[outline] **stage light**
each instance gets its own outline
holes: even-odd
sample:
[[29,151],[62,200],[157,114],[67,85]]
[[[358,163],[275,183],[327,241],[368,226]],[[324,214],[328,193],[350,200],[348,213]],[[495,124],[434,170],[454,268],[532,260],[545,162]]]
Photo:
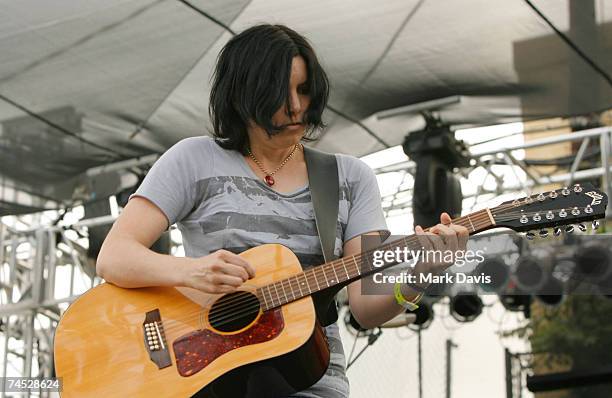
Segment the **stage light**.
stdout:
[[500,292],[507,286],[510,276],[510,272],[508,267],[502,259],[498,257],[493,257],[491,258],[485,258],[485,260],[477,266],[473,273],[476,275],[484,274],[490,277],[490,283],[481,283],[479,287],[488,292]]
[[452,297],[450,305],[451,314],[453,318],[460,322],[470,322],[472,321],[481,314],[483,306],[483,302],[477,294],[473,293],[469,293],[461,293]]
[[463,141],[457,140],[449,125],[444,123],[438,118],[429,113],[423,113],[426,123],[424,128],[407,134],[402,145],[405,154],[416,163],[416,172],[414,178],[413,196],[412,200],[414,221],[415,225],[435,225],[439,220],[439,214],[444,211],[455,217],[461,214],[463,196],[459,179],[454,172],[454,168],[469,167],[470,155],[466,145]]
[[561,303],[563,296],[563,285],[561,281],[551,275],[546,282],[538,292],[536,296],[541,302],[549,306],[555,306]]
[[407,326],[412,330],[416,330],[415,331],[427,329],[433,321],[434,317],[434,312],[432,307],[432,303],[428,301],[421,301],[419,304],[419,308],[413,311],[406,311],[409,313],[415,314],[416,318],[413,323]]
[[611,269],[611,256],[609,248],[597,242],[588,242],[577,248],[574,257],[576,264],[575,275],[589,281],[598,281],[609,276]]
[[514,279],[517,286],[521,291],[528,293],[536,292],[541,289],[546,281],[545,273],[543,269],[540,265],[540,261],[535,257],[529,255],[520,257],[514,275]]

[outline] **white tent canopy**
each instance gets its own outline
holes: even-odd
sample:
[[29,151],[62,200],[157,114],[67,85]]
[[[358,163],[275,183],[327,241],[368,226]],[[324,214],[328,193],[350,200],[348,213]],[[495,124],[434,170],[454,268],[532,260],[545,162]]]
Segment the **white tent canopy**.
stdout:
[[52,2],[0,0],[0,215],[21,213],[70,203],[86,169],[163,151],[183,137],[210,133],[207,108],[211,74],[218,52],[232,34],[259,22],[284,23],[309,38],[330,77],[332,88],[329,108],[324,116],[329,126],[315,145],[325,150],[361,156],[401,142],[406,133],[423,123],[417,113],[404,113],[376,122],[377,112],[457,95],[461,99],[439,110],[442,119],[454,125],[485,125],[525,119],[587,114],[612,107],[612,88],[608,79],[612,72],[612,2],[600,1],[534,0],[533,5],[583,52],[582,56],[568,45],[526,1],[484,0],[440,1],[409,0],[292,1],[282,0],[224,1],[123,0],[95,1],[57,0]]

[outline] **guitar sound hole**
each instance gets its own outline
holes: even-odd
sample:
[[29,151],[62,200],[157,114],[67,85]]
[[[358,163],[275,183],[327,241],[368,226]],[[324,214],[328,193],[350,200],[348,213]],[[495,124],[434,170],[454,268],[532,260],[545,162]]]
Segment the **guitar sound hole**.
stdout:
[[208,315],[208,320],[211,326],[216,329],[223,332],[230,332],[242,329],[254,321],[259,313],[260,305],[259,301],[256,296],[248,292],[241,291],[222,296],[212,306]]

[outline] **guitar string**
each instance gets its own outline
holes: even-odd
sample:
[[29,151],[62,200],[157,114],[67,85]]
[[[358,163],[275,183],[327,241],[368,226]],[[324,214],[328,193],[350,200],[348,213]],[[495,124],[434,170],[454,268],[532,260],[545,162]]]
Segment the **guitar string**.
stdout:
[[[222,303],[221,305],[216,306],[217,312],[219,312],[229,307],[235,307],[248,302],[248,297],[257,297],[251,293],[245,292],[245,294],[237,295],[230,296],[232,299]],[[463,218],[468,218],[472,220],[472,223],[478,224],[488,219],[488,215],[486,212],[482,212],[482,213],[475,216],[471,216],[471,219],[467,216],[462,217],[452,221],[457,221]],[[314,279],[317,283],[318,287],[320,285],[318,282],[320,275],[315,275],[316,271],[311,272],[304,272],[300,275],[306,275],[306,280],[308,283],[310,279]],[[286,281],[290,288],[292,283],[288,280],[292,278],[297,278],[298,274],[273,283],[267,286],[273,285],[276,283],[280,283],[282,288],[285,281]],[[276,300],[271,296],[272,300],[273,308],[280,306],[282,301],[280,295],[276,295]],[[364,252],[354,256],[356,261],[362,261],[362,254],[371,254],[372,251],[378,249],[376,248],[371,250]],[[327,279],[326,273],[332,269],[326,269],[322,267],[326,267],[329,268],[328,264],[320,267],[315,267],[323,270],[323,276]],[[411,239],[415,243],[419,244],[418,240],[417,235],[414,234],[404,239]],[[220,323],[216,321],[220,318],[218,317],[213,319],[213,317],[209,317],[209,322],[212,323],[223,324],[223,322]],[[201,316],[201,310],[196,314],[190,316],[191,320],[200,316]],[[229,318],[225,323],[238,319],[239,318]],[[173,323],[171,319],[164,321],[164,325],[167,321],[169,324]],[[279,302],[279,305],[274,305],[275,300]],[[173,320],[176,322],[182,323],[182,320]],[[289,296],[284,291],[286,300]],[[220,315],[222,319],[228,315]],[[172,326],[169,326],[168,329],[169,331]],[[296,300],[295,295],[294,293],[294,300]],[[292,292],[296,291],[292,288]],[[426,232],[429,228],[425,230]],[[344,259],[341,261],[344,262]],[[346,281],[347,279],[343,280]],[[259,297],[258,300],[259,303]]]

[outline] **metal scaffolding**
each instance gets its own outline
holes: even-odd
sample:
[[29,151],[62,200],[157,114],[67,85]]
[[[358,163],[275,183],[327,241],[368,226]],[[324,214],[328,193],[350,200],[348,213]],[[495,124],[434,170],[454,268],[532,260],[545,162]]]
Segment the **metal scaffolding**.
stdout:
[[[602,177],[602,190],[607,193],[608,197],[612,197],[612,148],[611,144],[612,127],[607,126],[530,141],[523,144],[485,151],[471,153],[471,167],[458,171],[462,176],[466,177],[475,170],[482,168],[485,172],[484,180],[490,177],[496,185],[493,189],[487,189],[480,185],[476,193],[471,195],[464,195],[464,199],[471,198],[474,202],[473,209],[484,195],[500,195],[504,193],[522,192],[526,194],[550,184],[561,184],[569,186],[576,182],[594,178]],[[549,175],[540,175],[533,167],[529,167],[523,160],[517,159],[515,152],[524,149],[549,146],[560,143],[579,141],[580,146],[568,172],[561,174]],[[374,169],[376,174],[396,172],[402,173],[402,183],[398,184],[398,189],[393,193],[383,197],[383,210],[388,214],[395,212],[402,212],[412,207],[412,184],[407,183],[416,172],[416,163],[410,160],[391,165]],[[601,163],[599,167],[587,169],[580,169],[586,149],[593,140],[599,143]],[[502,165],[510,168],[514,174],[518,176],[517,171],[523,172],[527,177],[526,181],[520,181],[516,184],[507,184],[493,169],[493,165]],[[612,218],[612,209],[608,206],[606,219]]]
[[[47,377],[54,376],[53,359],[53,340],[54,332],[63,310],[84,291],[102,281],[95,274],[94,262],[86,257],[86,248],[71,233],[89,225],[109,223],[113,219],[108,217],[76,223],[69,229],[51,225],[40,225],[40,217],[35,217],[30,228],[18,228],[25,225],[21,217],[14,217],[14,226],[10,226],[3,220],[0,224],[0,329],[3,338],[2,363],[2,376]],[[1,385],[0,397],[6,397],[5,386]],[[32,393],[37,396],[48,396],[49,393]]]

